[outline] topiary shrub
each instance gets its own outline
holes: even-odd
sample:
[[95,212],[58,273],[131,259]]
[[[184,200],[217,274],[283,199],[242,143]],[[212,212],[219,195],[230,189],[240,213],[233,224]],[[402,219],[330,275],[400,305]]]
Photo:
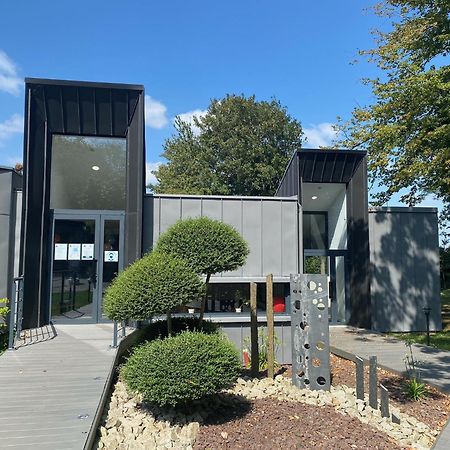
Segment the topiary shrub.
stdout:
[[117,276],[105,292],[104,301],[104,311],[111,320],[144,320],[154,315],[162,314],[180,305],[199,299],[203,295],[204,284],[199,277],[185,261],[168,254],[153,252],[136,261]]
[[182,405],[217,392],[233,383],[241,373],[241,365],[238,352],[231,342],[221,334],[212,334],[208,335],[200,332],[183,332],[179,335],[162,340],[158,339],[145,344],[135,350],[121,370],[121,377],[131,390],[142,394],[146,401],[162,406],[173,406]]
[[[248,244],[232,226],[206,217],[181,220],[176,223],[160,236],[156,246],[156,250],[184,259],[196,273],[206,275],[206,284],[207,286],[211,275],[217,273],[231,271],[236,269],[244,264],[249,253]],[[202,322],[206,297],[206,293],[202,302],[199,321]]]
[[[174,317],[171,319],[172,325],[171,335],[173,336],[179,334],[184,331],[200,331],[206,334],[218,333],[220,330],[220,324],[205,319],[200,326],[198,318],[194,317]],[[165,320],[157,320],[144,327],[143,332],[143,340],[153,340],[158,338],[162,339],[168,336],[167,321]]]

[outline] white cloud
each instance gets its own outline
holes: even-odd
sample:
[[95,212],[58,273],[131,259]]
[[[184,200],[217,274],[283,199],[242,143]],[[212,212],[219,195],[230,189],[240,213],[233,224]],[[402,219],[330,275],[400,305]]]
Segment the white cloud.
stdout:
[[[203,110],[197,109],[195,110],[189,111],[178,115],[178,116],[182,121],[187,123],[190,125],[193,132],[196,135],[200,134],[200,129],[195,125],[194,121],[194,117],[200,118],[207,114],[207,110]],[[175,119],[172,120],[175,121]]]
[[333,123],[324,122],[312,126],[308,128],[303,128],[306,140],[303,145],[306,148],[317,148],[321,147],[330,146],[332,142],[337,136],[338,133],[333,129]]
[[146,125],[156,129],[160,129],[166,126],[169,121],[167,117],[167,107],[160,102],[154,99],[151,96],[147,95],[145,97],[145,117]]
[[22,116],[18,114],[15,114],[3,122],[0,122],[0,147],[4,145],[5,141],[9,139],[16,134],[23,133],[24,125],[24,120]]
[[146,165],[146,186],[150,183],[154,184],[158,182],[155,176],[151,172],[158,169],[162,162],[147,162]]
[[0,89],[11,94],[17,95],[20,93],[20,89],[23,80],[17,75],[17,68],[15,64],[8,56],[4,51],[0,50]]

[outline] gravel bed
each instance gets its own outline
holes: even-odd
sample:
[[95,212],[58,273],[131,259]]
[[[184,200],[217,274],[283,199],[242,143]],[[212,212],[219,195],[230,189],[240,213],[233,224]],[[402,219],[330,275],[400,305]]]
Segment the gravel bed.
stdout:
[[[417,401],[410,400],[404,393],[404,383],[406,379],[392,372],[378,368],[378,380],[389,390],[391,404],[396,406],[403,412],[414,417],[428,425],[432,429],[439,430],[444,426],[450,415],[450,396],[439,391],[433,387],[427,386],[427,396]],[[355,387],[355,363],[331,354],[331,361],[332,381],[333,385],[346,385],[350,387]],[[368,390],[369,368],[365,367],[365,386],[367,392]]]
[[314,449],[398,449],[402,448],[391,438],[354,418],[338,413],[333,407],[327,406],[320,407],[299,403],[277,401],[271,399],[253,400],[250,411],[242,417],[233,419],[223,424],[223,417],[210,417],[200,429],[194,445],[194,450],[247,449]]
[[[382,418],[380,412],[369,407],[368,400],[356,400],[354,389],[344,386],[332,386],[330,391],[314,391],[307,389],[297,389],[281,374],[274,379],[240,378],[232,388],[217,395],[196,402],[185,409],[159,408],[145,403],[140,396],[128,392],[123,383],[117,381],[109,403],[105,411],[97,445],[98,449],[146,450],[173,448],[189,450],[195,448],[286,448],[287,442],[292,444],[288,448],[376,448],[413,448],[422,450],[429,449],[436,438],[437,432],[418,420],[392,408],[401,423],[396,425],[387,418]],[[224,447],[217,447],[218,442]]]

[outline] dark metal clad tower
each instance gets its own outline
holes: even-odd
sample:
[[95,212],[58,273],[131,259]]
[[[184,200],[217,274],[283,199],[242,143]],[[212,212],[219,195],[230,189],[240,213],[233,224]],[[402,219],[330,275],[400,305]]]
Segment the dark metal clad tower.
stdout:
[[118,137],[127,138],[127,166],[125,225],[125,265],[129,264],[141,255],[142,239],[142,206],[145,187],[144,90],[143,85],[134,85],[69,81],[34,79],[26,79],[24,155],[24,188],[21,265],[24,276],[24,327],[41,326],[49,322],[49,271],[52,246],[51,237],[51,214],[49,204],[52,134],[87,136]]

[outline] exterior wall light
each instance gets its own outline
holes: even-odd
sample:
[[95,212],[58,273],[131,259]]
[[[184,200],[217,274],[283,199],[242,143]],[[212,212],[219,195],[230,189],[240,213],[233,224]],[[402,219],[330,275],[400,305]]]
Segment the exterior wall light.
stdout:
[[99,166],[94,165],[93,167],[92,165],[92,170],[97,171],[101,170],[100,169]]
[[318,197],[315,195],[311,197],[312,200],[316,200]]

